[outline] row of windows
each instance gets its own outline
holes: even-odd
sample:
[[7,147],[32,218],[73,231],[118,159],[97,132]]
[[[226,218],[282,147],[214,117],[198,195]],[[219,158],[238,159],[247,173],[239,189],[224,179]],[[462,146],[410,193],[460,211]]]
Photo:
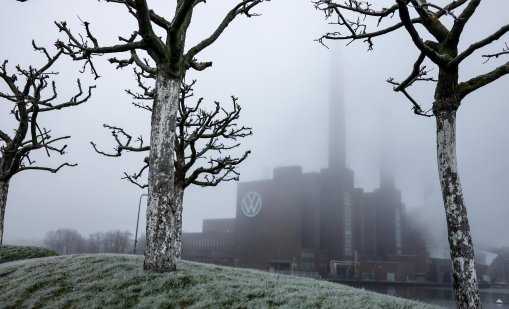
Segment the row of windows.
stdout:
[[[202,261],[206,262],[206,261],[211,259],[212,258],[222,257],[226,254],[223,252],[217,251],[215,250],[209,251],[205,254],[199,249],[191,250],[185,254],[188,255],[184,258],[187,259],[191,258],[193,260]],[[226,259],[228,258],[223,258],[224,261],[228,260]]]
[[314,252],[301,252],[301,258],[304,259],[314,259],[315,257]]
[[193,240],[187,241],[182,245],[188,245],[192,247],[220,247],[225,248],[230,246],[230,241],[219,239],[197,239]]
[[344,252],[345,256],[353,256],[353,244],[352,236],[353,232],[352,225],[352,203],[351,198],[349,192],[344,192],[344,248]]
[[396,208],[395,213],[395,232],[396,250],[396,254],[402,254],[402,244],[401,225],[401,212],[399,208]]

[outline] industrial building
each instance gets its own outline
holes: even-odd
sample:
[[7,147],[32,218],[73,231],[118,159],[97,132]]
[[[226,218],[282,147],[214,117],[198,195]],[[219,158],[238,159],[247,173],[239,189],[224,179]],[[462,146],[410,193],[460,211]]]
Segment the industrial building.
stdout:
[[271,179],[239,183],[237,190],[236,217],[230,219],[204,220],[202,233],[183,233],[182,238],[182,258],[191,260],[245,268],[249,268],[314,277],[329,277],[347,280],[354,279],[385,281],[419,281],[425,279],[428,263],[424,242],[418,231],[412,230],[407,221],[400,191],[396,188],[391,173],[382,168],[380,186],[371,193],[354,186],[354,171],[348,168],[346,162],[344,113],[343,103],[337,89],[333,87],[331,95],[329,133],[329,165],[318,172],[303,173],[302,168],[297,166],[275,168]]
[[303,173],[299,166],[275,168],[273,179],[242,183],[238,184],[236,218],[204,220],[202,233],[183,233],[182,255],[184,259],[231,266],[308,276],[335,277],[343,279],[352,279],[402,281],[417,281],[423,279],[427,271],[428,263],[424,242],[418,232],[411,230],[407,223],[399,191],[389,183],[369,194],[353,186],[353,173],[346,169],[324,169],[319,173]]

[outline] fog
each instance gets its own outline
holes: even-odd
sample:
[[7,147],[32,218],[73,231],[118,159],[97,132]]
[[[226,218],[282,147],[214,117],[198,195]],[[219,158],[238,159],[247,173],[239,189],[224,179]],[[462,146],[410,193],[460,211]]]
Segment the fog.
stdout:
[[[446,231],[436,164],[434,119],[413,115],[411,103],[401,94],[394,92],[386,81],[390,76],[400,81],[407,77],[418,54],[404,30],[375,40],[374,51],[367,51],[368,46],[360,42],[327,42],[329,49],[314,41],[326,32],[334,30],[309,1],[275,0],[261,4],[257,10],[262,16],[236,19],[217,42],[199,56],[200,61],[213,61],[213,66],[205,71],[188,73],[188,80],[196,78],[195,95],[210,103],[220,101],[228,105],[231,94],[237,96],[242,107],[240,123],[252,127],[254,135],[243,140],[239,151],[250,149],[253,154],[240,166],[241,182],[270,178],[274,167],[300,164],[306,172],[317,171],[327,166],[328,116],[331,59],[338,59],[343,77],[341,84],[345,106],[347,164],[355,173],[355,185],[369,192],[378,186],[381,152],[388,158],[383,160],[391,168],[407,208],[429,232],[433,246],[442,246]],[[7,203],[4,242],[41,239],[47,231],[70,226],[84,234],[115,229],[134,231],[139,198],[143,191],[121,178],[124,172],[136,172],[142,164],[143,155],[128,153],[120,158],[106,158],[94,152],[89,141],[95,141],[102,150],[111,150],[115,143],[102,123],[121,126],[135,137],[142,134],[148,142],[150,119],[148,113],[134,107],[124,89],[136,89],[135,77],[130,68],[116,70],[105,57],[93,57],[101,79],[94,80],[90,73],[78,74],[81,65],[64,58],[54,68],[61,73],[56,77],[59,98],[66,99],[74,94],[78,76],[84,85],[98,85],[90,101],[84,105],[44,115],[40,122],[56,134],[72,136],[65,156],[35,157],[40,165],[58,166],[60,162],[78,162],[78,167],[62,169],[57,175],[40,172],[23,172],[13,177]],[[507,76],[468,96],[458,111],[458,156],[460,173],[475,244],[484,248],[509,245],[509,240],[501,236],[509,233],[507,195],[509,185],[508,94],[509,80]],[[43,63],[44,57],[31,49],[31,40],[54,51],[53,42],[62,37],[53,22],[66,20],[73,31],[83,33],[79,18],[90,22],[92,31],[102,45],[116,44],[118,36],[128,37],[136,29],[133,19],[122,6],[95,1],[31,1],[20,3],[13,0],[2,4],[3,17],[0,21],[0,60],[8,59],[11,73],[17,63],[25,66]],[[183,231],[200,231],[203,218],[235,217],[236,183],[230,181],[215,188],[191,187],[185,191]],[[493,32],[507,22],[508,2],[503,0],[484,1],[475,18],[467,26],[463,47]],[[196,9],[188,37],[188,48],[208,35],[235,1],[208,1]],[[460,77],[462,81],[500,65],[505,59],[485,63],[480,52],[473,55],[463,66]],[[410,90],[427,110],[433,102],[433,83]],[[14,127],[9,105],[4,100],[0,106],[0,128],[11,131]],[[149,1],[158,11],[171,13],[174,4],[163,1]],[[482,51],[499,52],[509,39],[507,35]],[[0,92],[6,88],[2,82]]]

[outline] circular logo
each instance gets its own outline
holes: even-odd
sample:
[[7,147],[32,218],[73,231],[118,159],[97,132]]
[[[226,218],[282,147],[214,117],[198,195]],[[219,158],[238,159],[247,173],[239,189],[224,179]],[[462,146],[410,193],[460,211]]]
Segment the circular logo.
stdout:
[[260,195],[256,192],[250,192],[246,193],[241,202],[241,209],[245,216],[250,217],[255,217],[260,211],[262,207],[262,199]]

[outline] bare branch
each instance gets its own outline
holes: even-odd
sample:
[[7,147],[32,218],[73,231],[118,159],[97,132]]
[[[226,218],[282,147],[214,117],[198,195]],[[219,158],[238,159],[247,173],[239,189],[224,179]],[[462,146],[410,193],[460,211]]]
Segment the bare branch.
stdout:
[[[443,41],[449,34],[448,29],[440,22],[439,18],[435,16],[435,14],[430,11],[429,8],[430,7],[427,1],[417,0],[411,0],[410,2],[412,3],[416,11],[419,15],[422,23],[429,33],[435,37],[439,41]],[[446,14],[448,13],[441,8],[439,9]]]
[[107,153],[99,150],[94,142],[90,142],[96,152],[105,156],[112,157],[120,157],[123,151],[140,152],[149,151],[151,146],[144,146],[142,137],[140,137],[135,141],[139,143],[139,146],[131,146],[132,136],[125,132],[124,129],[117,127],[104,124],[103,127],[109,129],[117,144],[115,147],[115,153]]
[[63,53],[71,57],[75,61],[85,60],[82,71],[84,72],[87,66],[90,66],[91,71],[95,76],[96,80],[99,76],[92,61],[92,55],[99,55],[104,54],[124,52],[139,49],[146,49],[146,45],[144,41],[134,41],[123,44],[103,47],[99,46],[97,39],[91,34],[89,27],[89,23],[85,22],[84,24],[87,34],[87,38],[92,41],[94,47],[89,47],[88,41],[87,41],[82,38],[78,40],[67,26],[66,21],[58,23],[56,21],[55,24],[58,28],[60,32],[64,32],[67,36],[68,43],[58,40],[54,45]]
[[223,32],[234,19],[239,15],[246,15],[247,17],[256,16],[256,14],[250,13],[250,10],[257,5],[263,2],[265,0],[245,0],[236,5],[233,9],[232,8],[219,25],[211,35],[207,38],[203,40],[195,46],[190,49],[185,56],[185,58],[188,63],[192,63],[196,55],[216,41]]
[[[171,26],[171,23],[161,16],[156,14],[154,11],[150,10],[149,12],[150,20],[160,27],[166,30]],[[136,18],[136,5],[134,0],[106,0],[106,2],[118,3],[126,5],[126,6],[131,14],[133,14]]]
[[167,58],[167,54],[166,49],[164,44],[154,32],[152,28],[150,16],[150,11],[147,4],[146,0],[134,0],[136,8],[137,20],[139,28],[139,33],[143,39],[143,41],[148,48],[147,50],[152,57],[158,61],[162,61]]
[[[373,46],[373,38],[392,32],[404,27],[404,23],[400,21],[389,26],[381,27],[380,25],[383,20],[391,18],[399,9],[399,4],[395,4],[389,8],[383,8],[378,10],[372,9],[372,4],[368,1],[358,1],[350,0],[343,3],[337,3],[330,0],[317,0],[313,2],[316,9],[324,12],[326,20],[333,17],[335,12],[338,21],[330,23],[346,27],[349,34],[343,34],[340,32],[329,32],[317,39],[318,42],[325,46],[324,40],[363,40],[369,44],[369,51]],[[461,0],[459,1],[451,1],[448,5],[441,7],[431,4],[426,1],[413,1],[415,7],[420,16],[416,18],[409,19],[412,24],[423,24],[429,32],[439,40],[443,39],[447,35],[448,31],[439,20],[442,16],[450,15],[454,17],[453,10],[464,4],[468,0]],[[378,19],[377,26],[381,29],[374,31],[368,31],[368,23],[363,21],[371,16]],[[350,21],[341,11],[353,13],[359,17]],[[437,8],[438,12],[430,12],[429,7]]]
[[[198,185],[203,187],[210,186],[217,186],[219,183],[229,181],[239,181],[239,175],[237,171],[236,173],[235,167],[245,160],[250,153],[250,151],[246,151],[241,158],[235,159],[228,157],[218,159],[214,160],[212,158],[209,162],[210,166],[206,167],[201,167],[194,170],[192,174],[186,179],[184,187],[186,187],[192,184]],[[202,176],[202,180],[198,179]]]
[[492,54],[488,54],[482,55],[482,57],[487,58],[486,62],[490,60],[492,58],[497,58],[503,55],[509,55],[509,46],[506,42],[504,47],[501,52],[496,53]]
[[472,44],[465,50],[452,60],[449,64],[449,66],[457,66],[458,64],[477,50],[492,43],[500,38],[508,32],[509,32],[509,23],[499,29],[494,33],[484,39]]
[[415,114],[422,116],[429,117],[434,116],[423,111],[420,104],[407,92],[406,88],[410,87],[414,82],[419,81],[437,81],[432,78],[423,78],[429,71],[425,71],[425,67],[420,67],[426,58],[425,54],[421,52],[418,58],[414,64],[413,69],[411,73],[403,82],[399,83],[395,82],[393,78],[388,78],[387,82],[394,85],[393,90],[397,92],[402,92],[413,105],[413,110]]
[[140,182],[136,179],[140,178],[148,166],[149,165],[145,165],[139,172],[140,173],[130,175],[126,173],[124,173],[125,176],[121,178],[127,180],[133,184],[137,186],[141,189],[144,189],[148,187],[148,184],[140,184]]
[[409,33],[415,46],[431,60],[435,63],[440,66],[446,66],[448,59],[440,55],[432,48],[426,44],[424,42],[415,28],[409,14],[407,4],[405,0],[396,0],[399,5],[399,12],[401,20],[408,33]]
[[506,63],[485,74],[476,77],[464,82],[460,83],[458,87],[459,89],[460,98],[462,99],[469,94],[474,91],[482,87],[487,85],[505,75],[509,74],[509,62]]
[[142,72],[144,72],[151,75],[155,75],[157,71],[156,68],[150,67],[150,66],[147,61],[144,62],[140,60],[135,50],[132,50],[131,53],[131,57],[138,67],[144,71]]
[[188,68],[192,68],[197,71],[202,71],[206,69],[207,68],[212,66],[212,62],[197,62],[196,59],[192,59],[191,61],[187,63]]
[[[49,107],[44,108],[40,108],[39,112],[45,112],[55,110],[60,110],[64,108],[75,106],[77,106],[86,102],[91,98],[92,93],[92,89],[96,88],[96,85],[90,86],[88,88],[87,94],[83,97],[82,97],[84,93],[81,84],[80,80],[79,79],[77,80],[78,90],[79,90],[77,94],[70,99],[69,101],[53,105],[45,103],[45,105]],[[56,98],[56,94],[55,92],[55,96]]]
[[181,0],[177,1],[177,8],[176,8],[174,17],[172,21],[171,26],[173,31],[178,32],[180,31],[185,22],[186,18],[188,18],[193,9],[195,5],[194,0]]
[[381,17],[379,18],[387,17],[397,12],[398,8],[397,4],[392,5],[390,8],[383,8],[379,10],[375,10],[371,8],[373,6],[369,2],[363,1],[357,1],[353,0],[345,3],[345,5],[331,2],[332,1],[316,1],[315,5],[324,3],[328,5],[327,9],[338,9],[338,8],[362,14],[363,15],[368,16]]
[[455,21],[446,41],[448,46],[457,46],[459,42],[460,37],[465,25],[474,13],[481,1],[479,0],[470,0],[467,6],[460,15]]
[[35,166],[28,166],[19,168],[16,172],[17,173],[28,170],[34,170],[47,171],[53,173],[57,173],[62,167],[66,166],[73,167],[77,166],[77,164],[65,163],[62,164],[56,168],[52,168]]
[[21,91],[20,90],[15,84],[17,80],[17,78],[15,74],[11,75],[10,77],[7,73],[6,66],[8,62],[8,60],[4,60],[4,61],[0,67],[0,76],[4,81],[7,85],[12,93],[14,93],[10,96],[6,94],[2,94],[2,97],[9,98],[11,97],[15,99],[14,102],[16,102],[16,98],[21,95]]
[[2,139],[6,144],[12,142],[12,140],[6,133],[1,130],[0,131],[0,139]]
[[418,77],[423,75],[423,70],[422,72],[421,66],[424,61],[426,57],[424,53],[421,52],[416,62],[414,63],[413,70],[407,79],[400,84],[396,87],[395,86],[394,91],[399,91],[404,89],[411,85]]
[[43,47],[39,47],[36,45],[34,40],[32,40],[32,45],[35,50],[39,51],[45,55],[49,62],[51,62],[52,58],[47,51],[47,49]]
[[[46,48],[38,46],[32,41],[34,49],[44,55],[47,61],[39,68],[31,67],[24,69],[18,65],[16,69],[19,79],[15,74],[11,75],[7,74],[6,61],[0,67],[0,77],[7,85],[11,93],[1,93],[0,97],[4,98],[13,103],[12,113],[18,123],[12,138],[4,130],[0,130],[0,139],[6,144],[1,147],[0,168],[0,180],[8,180],[14,175],[25,170],[42,170],[56,173],[64,166],[75,166],[75,164],[65,163],[56,168],[36,166],[34,161],[30,159],[30,154],[35,150],[43,149],[48,157],[53,153],[63,155],[68,145],[56,146],[60,141],[70,138],[70,136],[52,137],[51,131],[41,126],[38,115],[42,112],[61,109],[81,104],[90,99],[92,86],[88,88],[88,92],[85,96],[78,80],[79,93],[66,102],[55,104],[51,103],[57,98],[56,86],[54,81],[48,81],[57,72],[48,72],[63,52],[59,50],[55,55],[51,55]],[[51,85],[51,95],[47,98],[43,97],[44,90]],[[24,83],[22,87],[18,86],[19,83]]]

